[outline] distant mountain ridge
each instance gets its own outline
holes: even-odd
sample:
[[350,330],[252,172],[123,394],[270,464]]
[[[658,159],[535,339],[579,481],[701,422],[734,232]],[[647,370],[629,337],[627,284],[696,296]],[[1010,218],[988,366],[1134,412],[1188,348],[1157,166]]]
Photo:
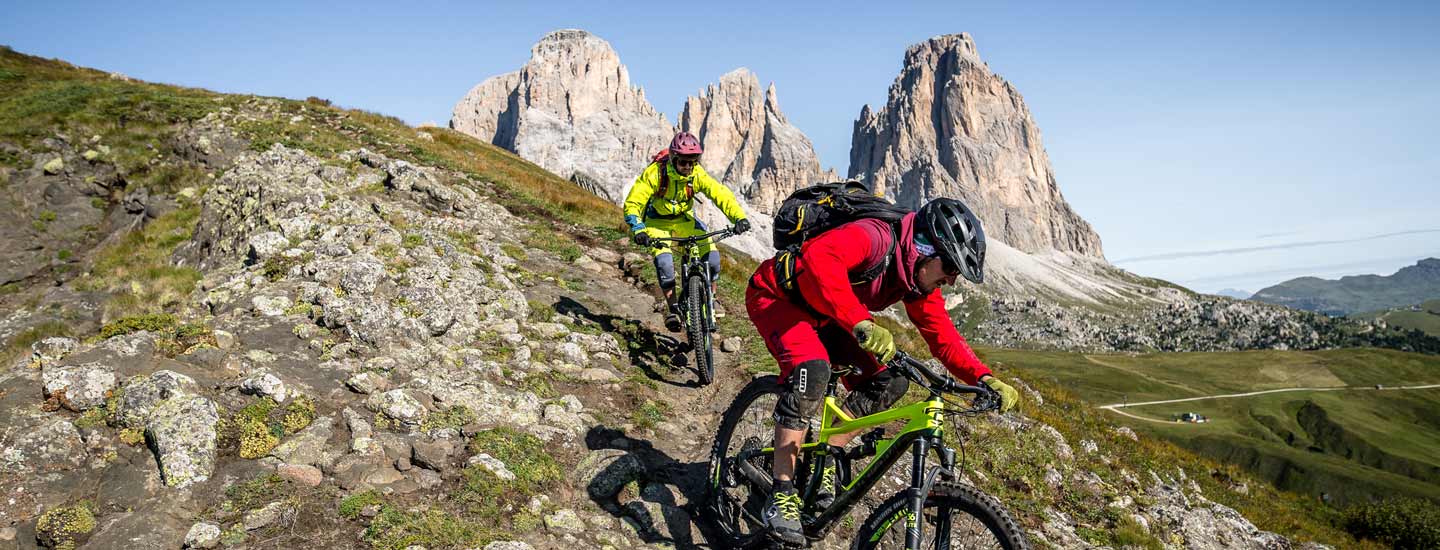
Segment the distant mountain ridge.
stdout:
[[1440,296],[1440,258],[1426,258],[1389,276],[1371,275],[1346,276],[1336,280],[1307,277],[1292,279],[1259,291],[1250,299],[1334,315],[1345,315],[1419,303]]

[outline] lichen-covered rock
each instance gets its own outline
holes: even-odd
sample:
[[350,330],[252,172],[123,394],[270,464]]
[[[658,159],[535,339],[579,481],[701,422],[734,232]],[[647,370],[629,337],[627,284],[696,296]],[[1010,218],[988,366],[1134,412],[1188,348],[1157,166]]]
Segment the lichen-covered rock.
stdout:
[[84,364],[47,366],[41,371],[45,397],[55,399],[64,407],[76,412],[84,411],[104,403],[111,390],[115,388],[117,381],[113,367],[96,362],[88,362]]
[[485,453],[480,453],[470,458],[466,464],[473,466],[478,465],[493,474],[501,480],[510,481],[516,479],[516,475],[510,471],[505,463]]
[[533,550],[533,547],[529,544],[522,541],[495,541],[486,545],[483,550]]
[[380,391],[384,391],[389,389],[389,382],[383,377],[375,373],[368,371],[362,371],[351,376],[346,382],[346,386],[357,393],[364,394],[371,394]]
[[40,419],[38,425],[22,427],[15,436],[13,442],[0,449],[0,471],[22,474],[78,468],[83,464],[87,455],[85,445],[76,427],[70,421],[54,416]]
[[153,412],[161,403],[176,397],[196,394],[198,387],[194,380],[188,376],[167,370],[155,371],[149,376],[132,378],[122,389],[121,396],[114,414],[120,426],[126,428],[141,428],[145,427]]
[[255,531],[273,525],[288,516],[293,510],[286,502],[273,502],[261,508],[247,512],[244,516],[241,523],[246,531]]
[[215,464],[217,440],[216,424],[219,420],[218,410],[213,401],[203,397],[182,397],[163,401],[154,411],[145,429],[146,436],[156,455],[165,485],[175,488],[183,488],[195,483],[207,480],[213,471]]
[[273,231],[268,231],[252,235],[248,242],[248,255],[252,260],[261,261],[279,255],[290,246],[289,239],[279,232]]
[[269,317],[274,317],[284,315],[291,306],[292,302],[289,297],[281,296],[254,296],[251,301],[254,309],[259,314]]
[[31,345],[32,352],[31,361],[39,364],[43,367],[61,360],[67,355],[76,350],[79,345],[78,341],[72,338],[64,337],[49,337],[36,342]]
[[310,425],[294,435],[287,438],[272,450],[270,454],[287,463],[304,465],[329,466],[334,460],[334,456],[328,451],[328,441],[332,437],[334,420],[332,416],[323,416],[314,420]]
[[286,399],[287,391],[284,383],[280,378],[269,372],[256,372],[242,380],[239,386],[240,391],[248,395],[270,398],[277,403],[281,403]]
[[397,427],[407,431],[413,431],[418,430],[428,413],[424,405],[404,389],[396,389],[379,394],[372,395],[367,403],[370,409],[380,413]]
[[183,549],[207,549],[217,547],[220,541],[221,531],[220,526],[214,523],[208,522],[197,522],[190,528],[185,537],[183,544]]

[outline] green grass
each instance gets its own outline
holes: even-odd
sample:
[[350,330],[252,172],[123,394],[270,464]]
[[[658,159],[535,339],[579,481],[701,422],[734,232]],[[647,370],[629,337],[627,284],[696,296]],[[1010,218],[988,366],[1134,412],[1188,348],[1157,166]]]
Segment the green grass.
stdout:
[[12,364],[14,360],[24,355],[31,353],[31,348],[33,344],[47,338],[57,336],[72,336],[71,329],[67,324],[56,321],[49,321],[31,327],[12,337],[0,351],[0,364]]
[[1440,336],[1440,300],[1430,300],[1419,304],[1417,311],[1412,311],[1408,308],[1401,308],[1378,312],[1351,315],[1351,317],[1372,318],[1383,320],[1391,326],[1409,330],[1417,330],[1432,336]]
[[[1204,424],[1144,422],[1110,414],[1114,421],[1215,458],[1245,465],[1258,476],[1294,490],[1326,494],[1340,503],[1379,495],[1406,494],[1440,500],[1440,483],[1426,474],[1418,480],[1398,473],[1417,473],[1411,466],[1440,468],[1432,450],[1440,447],[1440,389],[1408,391],[1283,392],[1256,396],[1130,407],[1125,412],[1159,420],[1170,420],[1182,412],[1197,412],[1212,420]],[[1440,358],[1387,350],[1355,349],[1308,352],[1282,351],[1152,354],[1090,354],[981,349],[982,358],[1002,372],[1016,372],[1027,380],[1040,380],[1066,386],[1094,404],[1147,401],[1297,387],[1389,386],[1440,383]],[[1343,432],[1343,442],[1317,446],[1296,416],[1308,400],[1325,411],[1329,421]]]
[[103,307],[107,318],[122,314],[129,315],[140,313],[160,314],[172,310],[188,296],[202,276],[196,269],[177,265],[170,257],[176,247],[190,239],[199,215],[199,206],[188,205],[154,219],[141,230],[127,234],[120,242],[99,251],[89,273],[77,281],[81,290],[110,292],[111,297]]

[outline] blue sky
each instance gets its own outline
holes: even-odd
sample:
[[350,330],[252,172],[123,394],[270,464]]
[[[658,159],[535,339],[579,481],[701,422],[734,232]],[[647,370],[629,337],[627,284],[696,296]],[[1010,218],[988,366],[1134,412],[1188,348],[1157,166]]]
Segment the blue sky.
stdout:
[[969,31],[991,68],[1017,85],[1039,124],[1064,195],[1102,235],[1108,258],[1124,268],[1209,291],[1233,286],[1251,291],[1299,275],[1388,274],[1425,256],[1440,256],[1440,203],[1440,139],[1440,2],[937,2],[491,3],[165,3],[0,2],[0,41],[22,51],[159,81],[219,90],[295,97],[322,96],[341,104],[444,125],[454,103],[478,81],[522,66],[534,41],[551,29],[584,28],[610,41],[654,105],[673,119],[686,97],[735,67],[749,67],[764,82],[775,82],[785,114],[813,140],[824,164],[845,172],[853,120],[863,104],[883,105],[907,46],[934,35]]

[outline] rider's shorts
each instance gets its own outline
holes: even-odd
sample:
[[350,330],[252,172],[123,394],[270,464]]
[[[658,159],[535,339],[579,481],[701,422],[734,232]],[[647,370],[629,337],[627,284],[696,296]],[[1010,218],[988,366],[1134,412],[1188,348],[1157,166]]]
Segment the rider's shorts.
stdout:
[[787,380],[794,367],[808,361],[824,361],[830,364],[855,367],[856,371],[842,378],[845,388],[853,390],[858,384],[885,369],[873,355],[861,349],[853,336],[831,320],[819,318],[810,311],[783,298],[777,298],[752,284],[747,287],[746,306],[750,318],[772,355],[778,361],[781,380]]
[[908,387],[908,379],[888,373],[874,356],[860,348],[854,337],[835,323],[785,299],[778,298],[752,284],[747,287],[746,304],[749,317],[779,365],[783,391],[776,404],[775,417],[778,423],[791,429],[803,429],[805,424],[817,411],[830,373],[813,369],[834,366],[851,366],[855,370],[840,379],[850,392],[843,406],[856,416],[864,416],[887,408],[903,396]]

